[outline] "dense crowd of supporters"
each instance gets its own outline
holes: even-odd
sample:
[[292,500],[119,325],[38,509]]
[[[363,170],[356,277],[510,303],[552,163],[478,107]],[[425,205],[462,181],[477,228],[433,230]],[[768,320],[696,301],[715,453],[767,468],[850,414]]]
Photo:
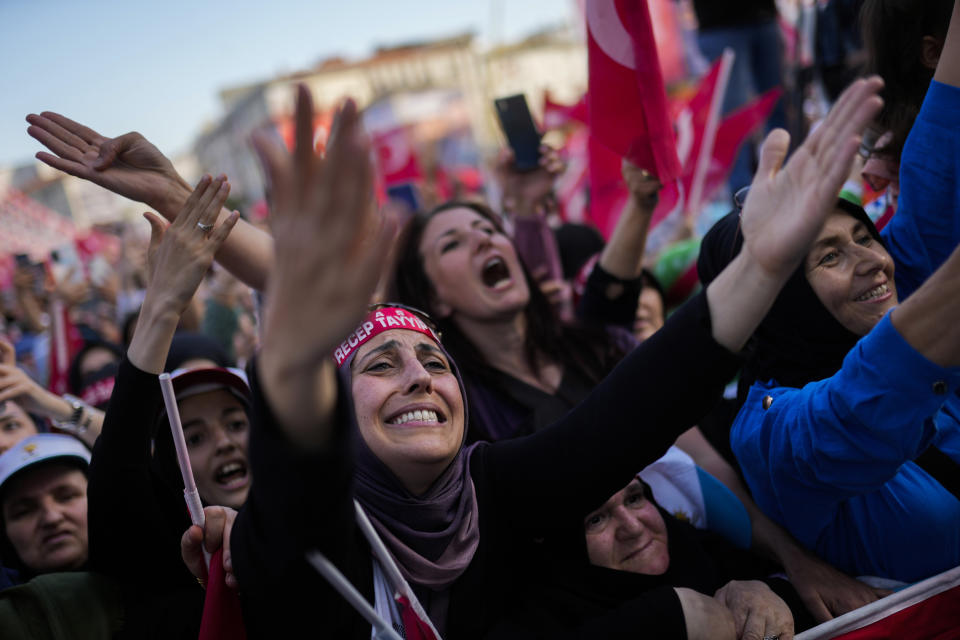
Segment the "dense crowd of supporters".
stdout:
[[[559,245],[568,279],[552,279],[527,267],[526,235],[552,236],[544,217],[562,161],[546,146],[538,170],[520,172],[506,151],[495,161],[506,211],[478,199],[455,200],[405,215],[375,202],[369,143],[352,100],[340,106],[325,153],[314,152],[311,94],[297,88],[294,149],[258,133],[252,141],[270,189],[267,224],[253,224],[228,206],[229,177],[206,174],[190,187],[160,150],[136,132],[110,138],[55,112],[28,115],[28,133],[45,146],[41,161],[150,207],[140,233],[127,229],[117,265],[96,282],[45,275],[23,260],[4,299],[4,338],[0,338],[0,629],[21,638],[58,625],[78,637],[296,637],[309,628],[328,637],[569,638],[577,637],[782,638],[870,603],[898,588],[960,566],[960,121],[960,3],[866,0],[861,12],[869,73],[858,80],[824,75],[837,88],[831,111],[800,141],[778,128],[767,135],[755,161],[739,159],[730,181],[739,190],[735,209],[705,234],[697,263],[702,289],[672,310],[643,253],[661,182],[626,159],[621,172],[630,197],[609,240],[591,257]],[[727,96],[735,108],[751,72],[760,91],[776,81],[763,54],[777,40],[774,3],[745,1],[739,18],[697,1],[704,54],[733,39],[752,63]],[[861,183],[879,178],[892,217],[863,208]],[[52,391],[57,350],[73,351],[62,394]],[[204,513],[188,510],[190,469]],[[346,599],[351,586],[372,610]]]

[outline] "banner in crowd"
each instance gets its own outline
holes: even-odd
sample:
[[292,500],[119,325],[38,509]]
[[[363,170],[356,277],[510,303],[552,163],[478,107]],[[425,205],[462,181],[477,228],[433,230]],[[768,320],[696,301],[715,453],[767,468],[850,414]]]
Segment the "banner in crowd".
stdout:
[[795,636],[795,640],[881,640],[892,638],[899,640],[948,640],[960,638],[960,566],[905,588],[893,594],[824,623]]
[[378,171],[383,182],[387,188],[400,184],[412,182],[422,179],[423,175],[408,127],[403,126],[374,134],[373,139],[377,162]]

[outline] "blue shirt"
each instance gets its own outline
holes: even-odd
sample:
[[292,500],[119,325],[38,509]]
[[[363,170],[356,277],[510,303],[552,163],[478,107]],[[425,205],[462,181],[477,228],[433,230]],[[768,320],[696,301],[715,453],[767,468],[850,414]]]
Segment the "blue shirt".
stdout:
[[[960,565],[960,502],[912,461],[932,443],[960,463],[960,368],[944,369],[930,362],[911,347],[894,328],[887,316],[848,354],[839,373],[828,379],[797,389],[777,386],[774,381],[754,385],[731,431],[731,443],[757,504],[772,518],[787,528],[799,541],[841,569],[857,575],[876,575],[911,582]],[[882,232],[896,266],[895,276],[899,300],[903,300],[945,261],[960,240],[960,126],[960,89],[933,81],[903,151],[900,168],[901,190],[897,212]],[[772,399],[768,409],[762,408],[767,395]]]
[[809,384],[801,389],[755,383],[731,430],[731,443],[758,506],[805,545],[839,568],[855,575],[876,575],[911,582],[960,565],[960,501],[911,461],[932,444],[941,445],[944,452],[960,462],[956,445],[960,436],[959,408],[960,368],[940,368],[915,351],[894,328],[888,314],[847,356],[840,371],[831,378]]

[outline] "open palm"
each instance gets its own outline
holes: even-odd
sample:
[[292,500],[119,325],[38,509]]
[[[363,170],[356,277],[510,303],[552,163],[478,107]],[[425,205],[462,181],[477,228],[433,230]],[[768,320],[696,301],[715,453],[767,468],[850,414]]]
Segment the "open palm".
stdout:
[[44,112],[39,115],[32,114],[27,117],[29,134],[47,147],[53,153],[39,152],[37,158],[49,165],[76,177],[88,180],[122,196],[144,203],[162,212],[185,190],[189,194],[190,188],[177,173],[169,159],[139,133],[133,132],[113,138],[106,138],[92,129],[54,112]]
[[741,215],[745,247],[764,270],[773,275],[792,272],[808,250],[834,205],[838,194],[849,172],[852,159],[859,144],[859,135],[883,106],[878,94],[883,82],[875,77],[856,81],[842,95],[827,117],[794,153],[787,164],[781,168],[789,147],[790,137],[784,130],[774,130],[765,140],[761,153],[760,163]]

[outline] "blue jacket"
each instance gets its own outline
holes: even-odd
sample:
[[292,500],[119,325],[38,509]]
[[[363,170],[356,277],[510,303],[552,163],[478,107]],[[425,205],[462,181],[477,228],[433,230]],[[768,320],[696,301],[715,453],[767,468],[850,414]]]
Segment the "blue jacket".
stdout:
[[[876,575],[907,581],[918,580],[960,564],[960,502],[912,461],[932,443],[960,463],[960,368],[944,369],[930,362],[906,343],[886,316],[847,356],[834,377],[799,388],[778,387],[774,381],[754,385],[731,431],[731,443],[757,504],[772,518],[787,528],[800,542],[840,568],[855,575]],[[901,192],[898,211],[882,233],[894,258],[899,299],[906,299],[949,255],[960,239],[960,132],[955,115],[960,112],[960,89],[933,81],[901,158]]]

